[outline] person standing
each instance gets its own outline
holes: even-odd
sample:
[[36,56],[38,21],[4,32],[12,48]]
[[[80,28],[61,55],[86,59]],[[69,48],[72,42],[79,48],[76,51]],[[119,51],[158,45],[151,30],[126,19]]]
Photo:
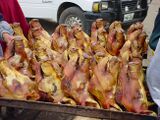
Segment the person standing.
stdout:
[[160,37],[160,7],[159,10],[157,14],[156,18],[154,22],[154,25],[153,30],[151,36],[149,40],[149,45],[152,50],[155,50]]
[[152,57],[149,65],[147,69],[146,78],[147,84],[152,98],[155,103],[157,104],[158,108],[158,120],[160,120],[160,75],[159,77],[160,73],[160,7],[154,23],[154,27],[150,38],[149,41],[149,45],[153,51],[154,49],[155,51],[153,57]]
[[0,56],[3,56],[3,51],[4,53],[6,46],[6,42],[8,45],[8,43],[12,38],[13,40],[13,33],[14,33],[10,25],[8,24],[11,24],[15,22],[21,23],[20,24],[20,25],[22,29],[25,36],[26,37],[28,37],[29,25],[27,21],[19,4],[17,0],[0,0]]
[[0,12],[2,13],[4,20],[8,22],[10,24],[14,23],[15,22],[19,22],[25,36],[27,37],[28,35],[29,25],[26,19],[20,6],[17,0],[0,0]]
[[9,22],[4,21],[3,18],[2,14],[0,12],[0,56],[3,56],[3,51],[5,50],[6,44],[6,43],[9,44],[13,39],[13,34],[14,32],[11,27],[8,23]]

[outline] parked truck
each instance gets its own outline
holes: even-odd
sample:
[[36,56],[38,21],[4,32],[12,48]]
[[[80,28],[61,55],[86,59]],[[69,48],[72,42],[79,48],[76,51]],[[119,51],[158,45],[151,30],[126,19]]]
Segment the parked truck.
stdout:
[[98,18],[102,18],[110,23],[116,20],[123,21],[121,22],[125,25],[129,25],[135,22],[144,20],[147,14],[148,8],[148,3],[152,0],[18,0],[26,17],[29,18],[38,18],[49,19],[56,22],[61,23],[59,24],[64,23],[68,25],[68,26],[72,26],[73,24],[77,24],[81,25],[86,32],[89,33],[92,22],[96,20]]

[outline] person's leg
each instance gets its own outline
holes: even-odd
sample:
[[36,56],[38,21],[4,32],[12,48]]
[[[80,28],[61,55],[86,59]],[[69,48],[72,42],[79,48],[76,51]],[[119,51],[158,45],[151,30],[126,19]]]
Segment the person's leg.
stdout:
[[6,43],[4,41],[0,40],[0,56],[3,56],[3,52],[5,51],[6,47]]
[[159,34],[160,28],[160,8],[159,10],[156,17],[154,24],[154,25],[151,36],[150,37],[149,41],[149,45],[154,51],[156,48],[157,44],[160,37],[160,32]]
[[0,57],[4,56],[3,55],[3,50],[0,44]]
[[158,115],[157,120],[160,120],[160,108],[158,108]]

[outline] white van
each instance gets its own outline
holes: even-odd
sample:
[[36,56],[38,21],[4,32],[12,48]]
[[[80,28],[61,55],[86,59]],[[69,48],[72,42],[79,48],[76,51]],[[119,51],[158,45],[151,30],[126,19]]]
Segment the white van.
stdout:
[[72,25],[76,23],[80,24],[84,29],[87,32],[89,32],[90,28],[92,22],[98,18],[104,18],[102,19],[109,21],[107,22],[112,22],[115,20],[119,20],[128,25],[128,24],[132,24],[134,22],[139,21],[143,21],[145,18],[147,14],[148,8],[148,1],[150,0],[18,0],[26,17],[29,18],[37,18],[50,19],[53,21],[60,23],[64,23],[71,26]]

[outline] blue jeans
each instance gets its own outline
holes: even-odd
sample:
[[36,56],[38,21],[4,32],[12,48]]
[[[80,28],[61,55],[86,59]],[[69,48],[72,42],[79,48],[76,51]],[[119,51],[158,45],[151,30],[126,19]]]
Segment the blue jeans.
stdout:
[[0,57],[4,56],[3,55],[3,52],[1,44],[0,46]]
[[160,120],[160,108],[158,108],[158,115],[157,120]]

